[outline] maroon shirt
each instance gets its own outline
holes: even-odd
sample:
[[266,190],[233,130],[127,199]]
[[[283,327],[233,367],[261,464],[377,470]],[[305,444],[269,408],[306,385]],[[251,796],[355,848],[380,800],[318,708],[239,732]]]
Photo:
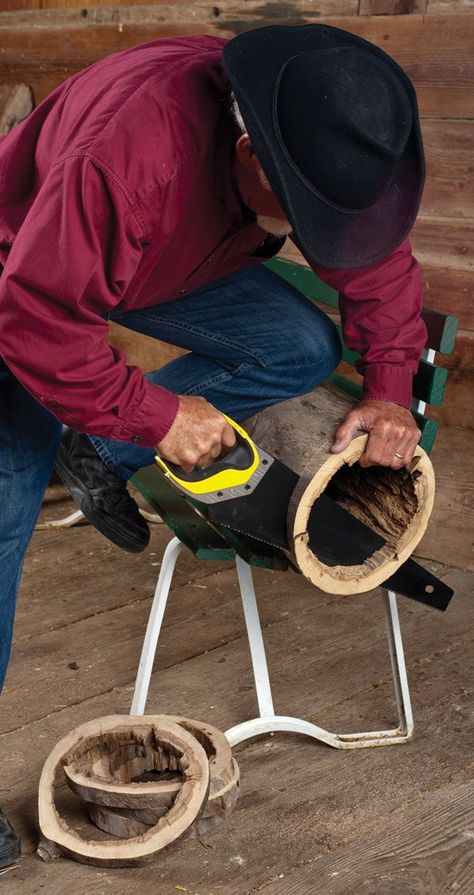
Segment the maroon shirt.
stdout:
[[[108,311],[144,308],[177,298],[210,281],[256,263],[277,250],[282,243],[268,236],[243,210],[231,178],[233,148],[236,137],[228,105],[228,84],[222,66],[223,38],[201,36],[151,42],[105,58],[64,83],[7,136],[0,139],[0,262],[5,266],[0,282],[0,353],[12,371],[36,399],[61,420],[82,431],[153,446],[165,436],[178,410],[178,396],[145,380],[139,368],[128,366],[124,355],[105,341],[109,328],[104,316]],[[347,347],[361,352],[366,396],[410,405],[412,377],[425,342],[425,328],[420,319],[421,287],[418,267],[407,240],[389,258],[367,269],[351,271],[314,270],[323,280],[338,289]]]

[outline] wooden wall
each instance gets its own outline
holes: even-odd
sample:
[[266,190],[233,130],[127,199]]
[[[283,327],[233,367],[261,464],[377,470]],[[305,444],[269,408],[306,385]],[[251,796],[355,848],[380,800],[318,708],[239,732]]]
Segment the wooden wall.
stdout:
[[[325,17],[337,15],[404,15],[414,13],[454,13],[472,10],[474,0],[323,0],[315,4],[311,4],[312,9]],[[0,11],[7,11],[31,9],[55,9],[104,7],[111,6],[110,0],[0,0]],[[115,0],[114,6],[157,6],[167,0]],[[289,6],[299,9],[305,5],[299,0],[289,0],[287,4],[271,3],[267,5],[282,8]],[[251,5],[251,0],[241,0],[239,6],[240,10]],[[186,5],[190,0],[175,0],[175,3]],[[221,4],[217,1],[217,6],[228,5],[225,1]]]
[[[428,166],[428,178],[420,214],[413,233],[413,243],[424,272],[426,305],[460,316],[460,333],[455,354],[445,362],[451,370],[445,407],[432,413],[448,424],[474,428],[473,390],[474,370],[474,77],[474,4],[469,0],[330,0],[271,3],[258,0],[216,0],[216,4],[180,2],[107,7],[94,0],[79,3],[71,0],[0,0],[0,20],[0,86],[3,90],[21,81],[31,85],[38,103],[62,80],[106,54],[155,37],[194,33],[217,33],[227,36],[264,24],[318,22],[323,20],[355,32],[387,50],[407,71],[417,87]],[[117,332],[114,337],[126,348],[130,358],[149,370],[170,357],[170,349],[157,352],[155,343]],[[295,249],[285,250],[285,256],[296,257]],[[52,9],[53,5],[81,8]]]

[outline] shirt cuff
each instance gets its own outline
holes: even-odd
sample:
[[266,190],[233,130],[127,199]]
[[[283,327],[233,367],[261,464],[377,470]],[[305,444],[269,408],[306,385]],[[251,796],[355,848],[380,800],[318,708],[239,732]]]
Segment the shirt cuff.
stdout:
[[390,364],[369,364],[364,369],[364,376],[363,397],[367,399],[386,401],[410,408],[412,401],[413,374],[408,367]]
[[139,406],[124,426],[127,431],[127,440],[143,447],[155,448],[168,432],[174,422],[179,406],[179,397],[175,394],[162,387],[145,380],[145,395]]

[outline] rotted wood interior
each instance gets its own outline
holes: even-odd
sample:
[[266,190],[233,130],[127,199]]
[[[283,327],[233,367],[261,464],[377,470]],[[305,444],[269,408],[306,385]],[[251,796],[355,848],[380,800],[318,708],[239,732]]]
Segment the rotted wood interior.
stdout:
[[[167,749],[158,738],[156,728],[143,725],[139,718],[135,726],[133,720],[126,726],[118,719],[115,729],[102,732],[99,724],[97,734],[78,741],[63,759],[63,769],[69,788],[80,800],[94,826],[111,836],[128,839],[147,833],[172,807],[186,779],[180,768],[181,753],[172,746]],[[210,833],[226,819],[236,803],[239,794],[240,778],[239,769],[225,735],[212,725],[177,716],[168,716],[163,720],[175,722],[188,731],[205,750],[209,763],[210,783],[208,796],[199,815],[181,835],[189,838]]]
[[358,519],[368,525],[383,538],[394,544],[398,541],[418,510],[418,497],[415,485],[421,473],[417,468],[394,470],[375,467],[365,468],[356,463],[351,466],[343,465],[333,476],[325,489],[325,493]]
[[[39,786],[39,823],[42,835],[37,852],[43,860],[48,861],[65,854],[81,862],[110,867],[125,866],[149,859],[158,851],[182,836],[195,821],[208,797],[210,781],[209,761],[203,748],[190,733],[173,721],[163,716],[134,717],[128,719],[118,716],[108,716],[82,725],[61,739],[55,746],[44,764]],[[63,818],[56,805],[55,784],[61,768],[89,753],[93,763],[102,762],[103,755],[133,743],[141,744],[146,756],[158,754],[158,765],[164,764],[164,753],[174,757],[183,778],[182,783],[165,817],[158,816],[155,824],[149,826],[147,830],[119,843],[114,839],[99,840],[84,837]],[[122,798],[125,807],[136,805],[146,807],[160,806],[160,783],[116,784],[115,794]]]

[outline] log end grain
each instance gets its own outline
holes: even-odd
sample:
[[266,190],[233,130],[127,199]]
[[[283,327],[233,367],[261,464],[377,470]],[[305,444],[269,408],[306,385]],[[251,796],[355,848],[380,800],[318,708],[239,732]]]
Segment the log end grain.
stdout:
[[[370,591],[388,579],[411,554],[425,532],[431,512],[434,498],[434,474],[430,460],[421,448],[417,448],[411,471],[404,469],[397,471],[386,468],[372,467],[364,470],[357,462],[364,449],[367,436],[361,436],[352,441],[347,450],[339,454],[329,454],[309,481],[303,477],[293,496],[289,512],[289,537],[290,549],[299,568],[306,578],[325,592],[346,595]],[[324,493],[380,536],[386,541],[380,548],[368,553],[364,561],[357,565],[346,564],[342,549],[339,563],[328,565],[312,550],[308,530],[313,508],[319,496]]]
[[[362,469],[357,462],[364,450],[367,434],[354,439],[345,451],[338,454],[331,453],[335,431],[357,401],[337,388],[323,384],[310,393],[266,408],[245,424],[257,444],[288,466],[300,478],[288,507],[288,554],[291,561],[309,581],[328,593],[348,595],[369,591],[381,584],[410,556],[426,530],[434,499],[434,474],[430,460],[421,448],[416,448],[416,468],[398,471],[382,468]],[[370,552],[358,564],[349,565],[344,555],[343,539],[339,545],[337,530],[328,545],[335,563],[328,565],[311,550],[308,529],[312,510],[318,498],[324,493],[386,541],[384,545]]]

